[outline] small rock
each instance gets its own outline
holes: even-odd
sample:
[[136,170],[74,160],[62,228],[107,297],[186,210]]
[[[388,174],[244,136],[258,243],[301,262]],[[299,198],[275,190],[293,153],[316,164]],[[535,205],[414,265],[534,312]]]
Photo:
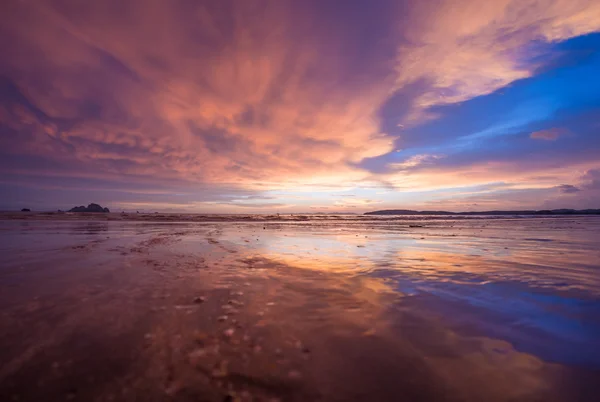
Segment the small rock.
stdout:
[[234,335],[235,331],[235,329],[233,328],[229,328],[223,332],[223,335],[228,338],[230,338]]
[[239,311],[232,306],[230,305],[225,305],[221,307],[227,314],[232,315],[239,313]]
[[201,296],[197,296],[199,297],[195,297],[193,300],[194,303],[199,304],[205,302],[205,297]]
[[219,322],[223,322],[227,320],[228,318],[228,316],[227,315],[223,315],[221,317],[220,315],[217,319]]

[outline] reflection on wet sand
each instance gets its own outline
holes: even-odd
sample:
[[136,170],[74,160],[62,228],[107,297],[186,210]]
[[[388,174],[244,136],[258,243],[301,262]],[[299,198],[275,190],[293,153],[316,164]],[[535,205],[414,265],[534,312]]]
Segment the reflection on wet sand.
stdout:
[[354,224],[324,221],[301,223],[166,223],[162,222],[0,221],[0,344],[0,400],[163,401],[286,400],[533,401],[594,400],[600,366],[600,354],[594,346],[600,335],[599,220],[564,219],[425,222],[417,228],[389,226],[385,221]]

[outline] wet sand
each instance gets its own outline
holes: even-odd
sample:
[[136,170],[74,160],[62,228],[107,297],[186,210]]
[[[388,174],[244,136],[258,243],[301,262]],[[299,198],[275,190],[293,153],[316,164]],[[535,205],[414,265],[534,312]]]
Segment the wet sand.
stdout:
[[171,215],[169,219],[111,214],[104,216],[14,214],[0,222],[0,401],[531,401],[594,401],[600,389],[600,218],[559,217],[506,219],[403,219],[346,217],[215,219],[181,222]]

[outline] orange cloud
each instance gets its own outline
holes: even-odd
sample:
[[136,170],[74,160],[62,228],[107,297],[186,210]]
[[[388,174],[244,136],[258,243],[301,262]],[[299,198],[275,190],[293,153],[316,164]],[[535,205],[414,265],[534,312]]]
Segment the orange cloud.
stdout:
[[[72,149],[71,157],[125,174],[156,175],[206,182],[226,182],[251,187],[263,185],[285,187],[290,182],[309,185],[363,179],[368,174],[351,165],[366,158],[382,155],[392,150],[392,140],[380,132],[376,111],[387,95],[387,88],[380,82],[370,82],[361,87],[356,80],[335,80],[336,71],[354,74],[345,65],[344,54],[330,50],[343,46],[340,38],[330,37],[316,26],[307,14],[301,15],[288,2],[268,1],[261,7],[238,1],[231,8],[214,6],[208,2],[183,10],[161,1],[89,2],[85,7],[65,6],[61,3],[23,4],[13,6],[8,30],[20,50],[10,52],[10,67],[20,79],[15,80],[33,105],[51,120],[74,121],[65,128],[48,133],[54,141]],[[45,84],[40,86],[38,77],[44,77]]]
[[591,0],[498,0],[483,2],[468,0],[441,0],[432,2],[418,2],[412,13],[406,34],[408,38],[407,43],[398,48],[397,86],[402,87],[418,80],[425,80],[431,84],[430,90],[420,95],[415,102],[415,110],[409,120],[419,120],[428,116],[425,110],[431,106],[461,102],[474,97],[491,93],[519,79],[529,77],[537,66],[527,62],[537,51],[529,44],[533,39],[548,42],[559,41],[600,30],[600,2]]
[[539,165],[534,163],[525,170],[523,166],[510,162],[488,162],[459,167],[439,166],[433,166],[413,172],[398,171],[382,176],[382,180],[398,189],[409,191],[430,191],[471,186],[479,186],[494,183],[505,183],[505,189],[544,189],[553,188],[566,182],[577,182],[584,172],[598,166],[597,162],[572,163],[566,170],[564,165],[549,164]]

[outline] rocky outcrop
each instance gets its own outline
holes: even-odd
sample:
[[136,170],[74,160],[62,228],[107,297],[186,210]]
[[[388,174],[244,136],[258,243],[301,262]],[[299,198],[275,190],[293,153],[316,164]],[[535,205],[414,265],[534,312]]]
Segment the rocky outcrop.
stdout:
[[82,206],[77,206],[69,210],[68,212],[90,212],[103,213],[107,213],[111,211],[108,208],[104,207],[104,208],[99,205],[99,204],[92,203],[87,206],[88,207]]
[[21,212],[30,212],[32,211],[28,208],[25,208],[21,209]]

